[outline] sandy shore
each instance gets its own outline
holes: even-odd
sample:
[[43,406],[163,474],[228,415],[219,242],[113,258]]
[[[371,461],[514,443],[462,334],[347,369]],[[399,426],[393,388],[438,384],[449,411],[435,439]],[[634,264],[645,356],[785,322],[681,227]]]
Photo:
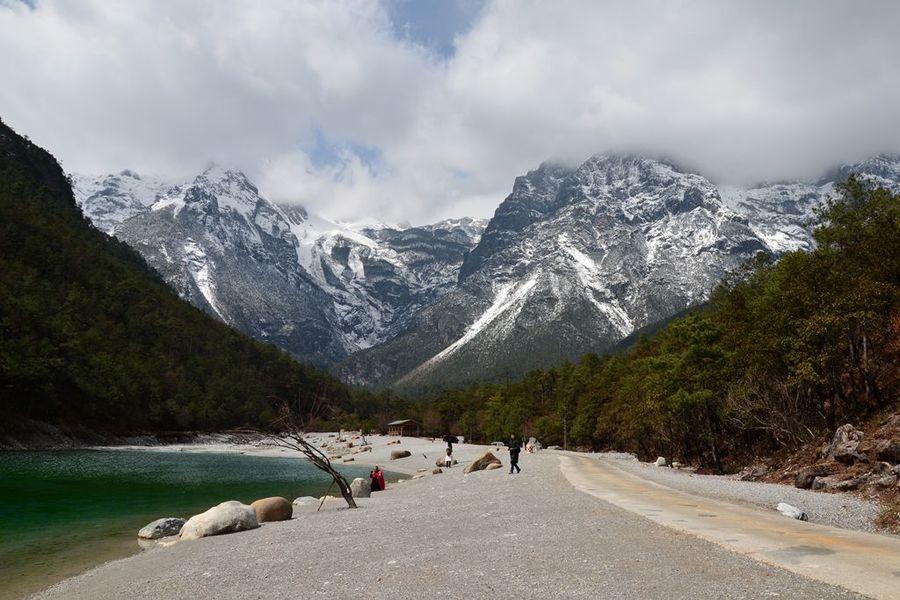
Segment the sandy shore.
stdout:
[[[379,466],[385,470],[412,476],[423,469],[434,469],[437,458],[445,456],[447,444],[438,439],[371,435],[363,436],[368,445],[373,449],[369,452],[359,452],[363,439],[352,439],[354,435],[344,433],[346,439],[354,444],[354,448],[346,448],[346,443],[337,442],[338,433],[314,433],[307,436],[318,448],[323,441],[332,444],[334,450],[327,453],[340,454],[340,458],[333,459],[334,464]],[[211,436],[208,443],[173,444],[165,445],[131,445],[96,448],[103,449],[204,453],[238,453],[255,456],[272,457],[294,457],[303,460],[303,456],[298,453],[265,441],[240,444],[217,441],[217,437]],[[453,456],[462,466],[484,452],[488,447],[469,444],[454,444]],[[390,460],[391,452],[398,449],[410,451],[411,456],[400,460]]]
[[[462,464],[435,476],[429,473],[445,446],[440,442],[404,439],[401,445],[413,455],[397,461],[384,460],[397,445],[382,445],[388,440],[370,439],[376,444],[371,456],[355,458],[354,463],[379,464],[389,470],[411,474],[428,467],[425,477],[405,481],[360,502],[359,510],[347,510],[339,500],[328,501],[320,513],[313,507],[298,507],[291,521],[267,524],[254,531],[184,542],[108,564],[38,594],[38,598],[323,598],[491,598],[501,596],[537,598],[753,598],[777,596],[795,598],[848,598],[857,596],[727,551],[716,545],[667,528],[579,492],[561,474],[558,454],[550,452],[522,456],[523,474],[510,476],[505,469],[463,475]],[[454,453],[463,464],[486,448],[461,444]],[[274,447],[236,450],[286,455]],[[214,448],[187,448],[183,451],[222,451]],[[506,452],[496,453],[507,464]]]

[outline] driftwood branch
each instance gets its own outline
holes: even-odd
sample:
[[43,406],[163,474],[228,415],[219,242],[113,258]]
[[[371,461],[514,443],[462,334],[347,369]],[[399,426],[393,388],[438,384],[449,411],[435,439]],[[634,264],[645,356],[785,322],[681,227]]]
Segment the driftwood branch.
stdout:
[[305,438],[309,424],[313,422],[316,415],[325,406],[325,399],[318,393],[310,412],[307,416],[302,416],[287,403],[282,406],[279,421],[282,434],[268,436],[264,444],[293,450],[299,452],[305,456],[313,466],[326,473],[332,478],[332,485],[337,485],[349,508],[357,508],[348,482],[338,470],[334,467],[326,454]]

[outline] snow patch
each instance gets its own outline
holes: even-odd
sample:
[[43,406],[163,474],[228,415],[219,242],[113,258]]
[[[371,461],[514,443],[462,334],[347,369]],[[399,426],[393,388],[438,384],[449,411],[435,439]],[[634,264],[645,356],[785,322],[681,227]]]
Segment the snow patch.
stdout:
[[[627,313],[612,293],[603,283],[603,275],[599,266],[589,257],[574,246],[566,234],[561,234],[558,239],[561,249],[572,258],[575,271],[580,280],[588,290],[587,297],[618,331],[624,338],[634,330],[634,325]],[[598,293],[606,300],[602,302],[598,300],[593,292]]]
[[207,302],[221,319],[225,320],[224,316],[221,312],[217,305],[214,293],[215,289],[214,284],[211,278],[208,257],[199,245],[193,239],[188,238],[183,247],[186,265],[195,283]]

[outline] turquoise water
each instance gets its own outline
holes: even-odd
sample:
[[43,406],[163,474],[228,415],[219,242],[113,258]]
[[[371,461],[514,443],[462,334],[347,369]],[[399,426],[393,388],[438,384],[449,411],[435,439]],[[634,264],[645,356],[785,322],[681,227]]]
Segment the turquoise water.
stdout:
[[[229,454],[112,450],[82,450],[43,452],[0,452],[0,598],[17,598],[103,562],[140,551],[136,539],[137,530],[150,521],[163,516],[188,517],[222,501],[234,499],[247,503],[259,498],[278,495],[291,499],[302,495],[322,496],[330,484],[330,478],[302,460]],[[368,467],[341,467],[346,477],[368,476]]]

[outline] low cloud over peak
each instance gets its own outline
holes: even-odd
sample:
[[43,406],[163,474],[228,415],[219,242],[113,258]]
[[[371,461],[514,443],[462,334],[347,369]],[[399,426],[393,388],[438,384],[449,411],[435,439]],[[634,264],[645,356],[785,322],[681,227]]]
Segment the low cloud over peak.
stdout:
[[40,0],[33,6],[9,0],[0,3],[0,118],[53,151],[70,171],[107,172],[125,168],[183,178],[212,161],[240,166],[273,199],[300,202],[337,220],[368,216],[421,223],[460,214],[488,216],[508,192],[514,177],[553,156],[574,163],[602,150],[635,151],[668,156],[719,181],[738,183],[782,179],[815,179],[832,166],[900,148],[900,42],[896,33],[900,4],[885,1],[856,4],[835,1],[761,2],[460,2],[459,18],[433,17],[400,0],[380,4],[368,1],[262,3],[238,0],[197,3],[151,0],[125,2]]

